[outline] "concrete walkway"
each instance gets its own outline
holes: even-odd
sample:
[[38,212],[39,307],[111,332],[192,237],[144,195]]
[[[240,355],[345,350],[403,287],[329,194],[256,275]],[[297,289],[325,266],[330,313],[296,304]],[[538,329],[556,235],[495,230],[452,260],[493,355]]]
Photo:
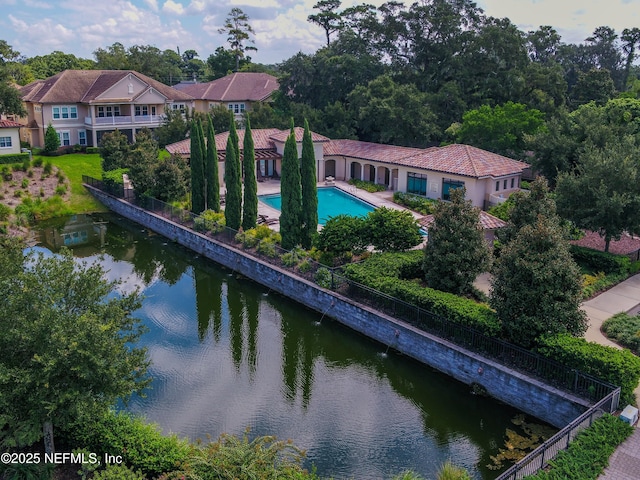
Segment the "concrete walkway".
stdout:
[[[629,278],[605,292],[583,303],[583,308],[589,317],[589,326],[584,338],[590,341],[619,348],[619,346],[605,337],[600,330],[602,323],[616,313],[623,312],[636,313],[640,304],[640,274]],[[598,479],[603,480],[640,480],[640,430],[637,425],[633,433],[623,444],[619,446],[609,459],[609,465]],[[640,406],[640,386],[635,390],[637,402]]]

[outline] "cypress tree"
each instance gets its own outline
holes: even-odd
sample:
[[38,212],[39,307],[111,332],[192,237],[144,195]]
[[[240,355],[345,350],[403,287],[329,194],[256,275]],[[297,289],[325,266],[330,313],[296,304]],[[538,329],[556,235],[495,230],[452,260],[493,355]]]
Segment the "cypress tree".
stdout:
[[225,214],[226,226],[237,231],[241,225],[242,199],[241,167],[238,155],[238,138],[233,117],[231,115],[231,120],[230,131],[226,147],[225,170],[226,195],[225,208]]
[[220,212],[220,188],[218,162],[218,156],[215,141],[215,133],[211,116],[209,114],[208,119],[207,146],[206,153],[206,207],[216,212]]
[[256,164],[254,146],[249,118],[247,114],[246,119],[246,125],[244,138],[243,155],[244,189],[243,211],[242,226],[244,230],[256,227],[258,207],[256,171]]
[[281,170],[281,204],[280,231],[282,238],[282,247],[289,250],[301,243],[301,227],[302,195],[301,190],[300,167],[294,130],[292,121],[291,131],[289,136],[286,141],[283,154]]
[[191,211],[196,214],[201,213],[205,208],[204,163],[201,134],[202,128],[199,120],[192,121],[190,136],[190,145],[191,155],[190,159],[191,175],[191,190],[192,206]]
[[318,221],[317,179],[316,170],[316,162],[312,138],[308,122],[305,118],[305,127],[302,146],[301,163],[301,180],[302,202],[301,225],[302,223],[301,242],[302,246],[306,249],[311,248],[313,236],[317,231]]

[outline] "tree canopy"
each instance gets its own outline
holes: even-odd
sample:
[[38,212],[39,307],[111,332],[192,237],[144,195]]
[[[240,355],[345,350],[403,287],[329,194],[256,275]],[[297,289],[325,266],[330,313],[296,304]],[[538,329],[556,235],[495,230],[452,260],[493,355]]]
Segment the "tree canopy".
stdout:
[[[0,344],[3,354],[0,358],[0,443],[3,449],[28,446],[43,438],[43,431],[52,436],[54,424],[57,428],[69,428],[83,416],[94,415],[111,407],[118,398],[127,399],[132,393],[141,391],[149,381],[146,375],[148,361],[145,350],[135,345],[144,329],[131,313],[141,306],[138,292],[115,295],[118,284],[105,279],[105,272],[99,265],[77,264],[68,250],[48,258],[40,253],[22,253],[22,245],[4,239],[0,252],[0,286],[3,292],[3,307],[0,312]],[[53,449],[52,438],[47,447]]]
[[250,24],[248,15],[240,8],[234,7],[230,11],[223,27],[219,29],[219,33],[226,33],[228,42],[230,46],[230,53],[235,57],[235,71],[238,71],[240,66],[240,60],[245,58],[247,51],[257,51],[257,48],[252,45],[247,45],[247,43],[252,44],[256,42],[249,36],[255,33]]

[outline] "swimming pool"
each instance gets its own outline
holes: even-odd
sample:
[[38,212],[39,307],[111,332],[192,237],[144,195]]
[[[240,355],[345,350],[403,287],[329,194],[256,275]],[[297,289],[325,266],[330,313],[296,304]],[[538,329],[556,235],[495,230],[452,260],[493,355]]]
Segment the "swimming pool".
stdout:
[[[346,214],[354,216],[365,216],[376,208],[371,205],[335,187],[324,187],[317,189],[318,201],[318,216],[320,225],[324,225],[329,218],[342,214]],[[278,210],[281,210],[281,194],[261,195],[259,199],[268,205]]]

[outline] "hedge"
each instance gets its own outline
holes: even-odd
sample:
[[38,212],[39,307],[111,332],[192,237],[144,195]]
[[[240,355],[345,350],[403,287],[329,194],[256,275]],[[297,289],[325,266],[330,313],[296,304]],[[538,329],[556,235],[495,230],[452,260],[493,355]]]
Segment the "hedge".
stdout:
[[575,245],[571,245],[570,250],[575,261],[580,265],[588,267],[597,273],[601,271],[607,274],[616,273],[626,274],[630,272],[631,266],[631,260],[625,256],[602,252],[588,248]]
[[534,475],[525,477],[529,480],[563,480],[567,479],[596,480],[608,465],[609,458],[616,448],[619,445],[631,435],[633,428],[616,417],[606,414],[594,422],[590,427],[580,432],[566,450],[559,452],[555,459],[550,462],[550,467]]
[[629,349],[637,355],[640,355],[640,316],[636,315],[629,315],[625,313],[619,313],[604,321],[601,329],[606,336],[624,347]]
[[488,305],[479,303],[472,300],[449,293],[436,290],[423,286],[416,278],[422,278],[422,264],[423,252],[418,250],[409,252],[377,254],[373,255],[367,260],[361,263],[348,265],[344,267],[343,271],[346,277],[354,281],[422,308],[452,321],[475,328],[487,335],[494,336],[500,333],[501,327],[495,313]]
[[10,154],[0,155],[0,164],[8,164],[21,163],[21,164],[25,162],[25,160],[30,160],[30,157],[28,153],[18,153],[14,154]]
[[640,358],[635,356],[628,350],[622,350],[586,341],[584,338],[577,338],[564,334],[540,339],[537,351],[544,356],[554,360],[566,366],[580,371],[617,386],[621,386],[621,405],[636,404],[634,391],[640,381]]

